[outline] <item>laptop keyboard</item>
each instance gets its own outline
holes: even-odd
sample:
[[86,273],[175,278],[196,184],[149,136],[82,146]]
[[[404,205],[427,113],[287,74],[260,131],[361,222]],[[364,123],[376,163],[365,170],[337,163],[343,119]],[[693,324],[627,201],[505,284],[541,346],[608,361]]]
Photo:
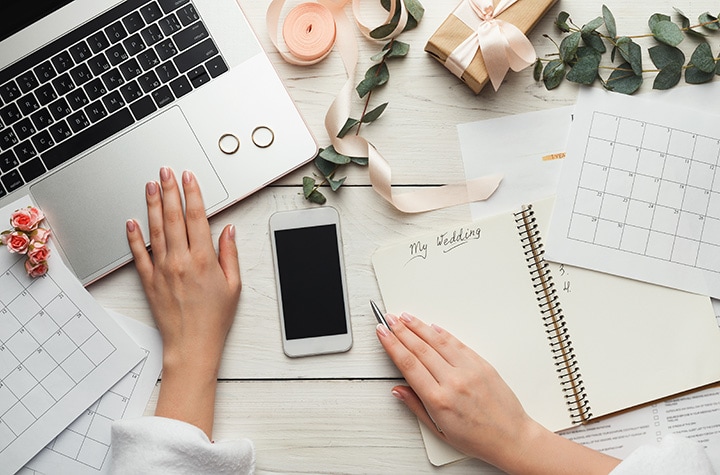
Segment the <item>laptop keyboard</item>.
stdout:
[[169,104],[227,71],[227,66],[190,0],[128,0],[0,71],[0,197],[5,196],[100,142]]

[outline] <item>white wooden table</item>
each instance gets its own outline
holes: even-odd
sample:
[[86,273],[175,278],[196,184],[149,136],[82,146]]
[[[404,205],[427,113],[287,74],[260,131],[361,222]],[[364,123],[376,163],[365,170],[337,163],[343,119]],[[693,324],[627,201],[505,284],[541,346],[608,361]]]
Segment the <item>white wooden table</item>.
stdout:
[[[237,226],[241,270],[244,284],[237,317],[230,333],[220,374],[214,435],[216,439],[250,437],[257,448],[257,473],[497,473],[492,467],[471,459],[438,469],[428,462],[415,417],[389,393],[402,380],[375,337],[375,322],[368,303],[369,299],[381,300],[371,264],[371,254],[376,248],[401,237],[418,235],[435,228],[471,220],[468,205],[416,215],[407,215],[395,210],[371,189],[366,167],[350,167],[348,180],[339,193],[326,192],[328,204],[340,210],[354,342],[352,350],[343,354],[291,359],[283,355],[268,232],[268,217],[275,211],[315,206],[302,199],[302,176],[314,173],[310,164],[211,219],[214,236],[229,222]],[[390,63],[390,82],[373,96],[373,104],[390,103],[379,121],[363,128],[363,135],[375,144],[393,168],[393,182],[399,192],[418,186],[444,184],[465,178],[456,129],[457,124],[546,108],[573,104],[579,86],[567,82],[552,92],[533,80],[531,69],[508,75],[499,93],[488,86],[477,96],[423,50],[426,41],[455,6],[458,0],[423,0],[427,12],[419,27],[402,35],[400,39],[411,44],[409,57]],[[323,124],[324,113],[346,79],[338,53],[311,67],[290,66],[272,48],[265,26],[265,13],[269,0],[239,0],[288,89],[321,147],[329,144]],[[151,325],[152,318],[133,264],[88,287],[100,304]],[[707,0],[605,1],[617,18],[619,34],[641,34],[647,32],[647,18],[654,12],[672,14],[675,5],[693,18],[708,10],[716,15],[717,3]],[[560,10],[567,10],[579,25],[601,15],[601,0],[560,0],[529,36],[539,55],[555,52],[555,46],[541,35],[561,36],[552,24]],[[364,73],[380,46],[360,38],[360,73]],[[145,413],[153,414],[157,389]],[[363,105],[358,98],[354,112],[358,117]],[[308,306],[319,296],[307,295]],[[653,68],[645,53],[645,68]],[[652,80],[647,80],[642,90],[649,90]],[[718,34],[711,43],[716,52]],[[652,45],[652,40],[642,43],[644,49]]]

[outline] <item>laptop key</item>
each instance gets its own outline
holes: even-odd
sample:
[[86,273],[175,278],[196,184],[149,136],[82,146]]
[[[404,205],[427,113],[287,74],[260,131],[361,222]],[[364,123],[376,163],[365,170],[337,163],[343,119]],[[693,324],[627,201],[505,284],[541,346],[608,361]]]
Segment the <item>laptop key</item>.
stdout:
[[210,77],[202,65],[193,69],[186,74],[194,88],[197,88],[206,83],[210,80]]
[[120,71],[126,81],[129,81],[140,75],[143,71],[135,58],[132,58],[127,61],[119,66]]
[[154,71],[150,71],[138,77],[138,82],[145,93],[148,93],[157,88],[160,87],[161,84],[157,76]]
[[6,190],[5,190],[3,185],[0,182],[0,199],[8,194]]
[[22,113],[27,116],[38,110],[40,106],[37,100],[34,95],[31,93],[27,94],[17,101],[17,105]]
[[157,67],[155,71],[159,78],[162,83],[165,83],[177,77],[179,73],[172,62],[166,62]]
[[120,21],[117,21],[109,26],[104,30],[106,35],[110,42],[114,44],[128,36],[127,32]]
[[173,39],[176,43],[178,48],[182,51],[208,37],[209,33],[201,21],[198,21],[187,28],[179,32],[173,36]]
[[0,170],[4,173],[16,167],[19,163],[13,151],[14,150],[8,150],[0,154]]
[[51,60],[51,62],[55,68],[56,72],[60,74],[67,71],[74,66],[74,62],[71,55],[68,51],[63,51],[54,56]]
[[23,178],[26,183],[30,182],[41,175],[46,172],[45,168],[40,159],[41,158],[36,158],[18,168]]
[[31,119],[37,130],[41,130],[45,128],[54,122],[51,114],[47,108],[43,108],[31,115]]
[[90,122],[82,109],[70,115],[67,120],[73,132],[77,133],[86,128],[90,125]]
[[91,122],[94,123],[106,117],[107,116],[107,112],[101,101],[99,100],[87,106],[84,110],[86,115]]
[[153,1],[153,2],[141,8],[140,12],[143,18],[148,25],[158,20],[162,17],[162,13],[157,3]]
[[70,48],[69,52],[73,59],[77,63],[81,63],[86,60],[90,58],[91,52],[86,42],[83,40]]
[[126,107],[114,114],[110,115],[105,119],[95,124],[45,152],[41,157],[48,170],[55,168],[68,160],[117,133],[129,126],[134,122],[132,116]]
[[11,192],[25,184],[21,176],[19,170],[15,169],[4,175],[0,178],[7,192]]
[[28,93],[39,85],[39,83],[33,72],[29,70],[17,77],[17,82],[20,89],[23,93]]
[[140,34],[136,33],[122,42],[127,52],[130,56],[134,56],[146,48],[146,46],[141,37]]
[[30,140],[27,140],[15,146],[13,150],[18,160],[22,163],[26,162],[31,159],[38,155]]
[[91,58],[87,63],[90,69],[95,76],[98,76],[109,70],[111,66],[110,63],[104,53],[99,53]]
[[69,71],[69,73],[77,87],[78,86],[81,86],[92,78],[92,75],[87,65],[85,64],[81,64]]
[[113,90],[118,87],[125,83],[125,81],[120,71],[116,67],[102,75],[102,79],[106,86],[109,91]]
[[156,43],[163,39],[164,37],[158,25],[154,24],[144,29],[140,33],[142,38],[147,46],[151,46]]
[[14,80],[12,80],[0,86],[0,97],[7,103],[9,103],[20,97],[21,93],[17,85]]
[[173,102],[175,98],[174,97],[169,87],[166,85],[157,90],[152,93],[152,96],[159,109]]
[[116,44],[108,49],[105,53],[111,64],[115,66],[128,59],[129,57],[122,44]]
[[165,36],[169,36],[178,31],[182,28],[182,26],[177,18],[174,14],[170,14],[159,21],[159,25]]
[[58,143],[64,140],[72,135],[72,132],[69,126],[65,120],[62,120],[51,125],[48,129],[55,142]]
[[154,47],[160,60],[164,61],[179,53],[177,48],[171,39],[167,39],[159,43]]
[[33,144],[39,153],[43,153],[45,151],[49,148],[55,145],[55,143],[49,132],[47,130],[43,130],[31,138]]
[[125,105],[125,101],[124,100],[118,91],[115,91],[102,98],[103,103],[105,106],[109,114],[111,114],[115,112]]
[[104,84],[100,78],[96,78],[92,80],[92,81],[85,85],[84,89],[86,93],[89,100],[93,101],[99,98],[107,93],[107,90]]
[[192,90],[192,87],[188,79],[184,76],[181,76],[171,82],[170,86],[174,94],[178,99],[186,94]]
[[63,96],[75,88],[75,84],[70,77],[69,73],[64,73],[64,74],[54,79],[52,83],[59,96]]
[[166,14],[172,11],[189,2],[189,0],[159,0],[161,7]]
[[0,110],[0,117],[6,126],[9,126],[19,120],[23,116],[15,103],[11,103],[1,109]]
[[17,144],[18,140],[13,130],[9,127],[3,130],[0,130],[0,150],[5,151]]
[[154,49],[150,49],[141,53],[137,56],[137,60],[144,70],[149,70],[157,66],[160,62],[160,61],[155,52]]
[[206,63],[205,62],[205,67],[212,78],[216,78],[221,74],[228,71],[228,67],[221,56],[217,56]]
[[77,89],[66,96],[68,102],[73,111],[77,111],[89,103],[88,97],[87,96],[83,89]]
[[53,117],[56,121],[61,119],[70,114],[72,111],[65,98],[60,98],[48,106]]
[[120,88],[119,90],[123,97],[126,103],[130,103],[138,99],[143,96],[143,92],[138,83],[133,80]]
[[145,23],[140,13],[138,12],[133,12],[128,15],[122,19],[122,21],[126,29],[129,34],[135,33],[145,26]]
[[92,52],[96,54],[101,51],[109,47],[110,43],[106,36],[101,30],[92,35],[88,39],[88,44]]
[[40,83],[44,83],[55,77],[57,73],[55,69],[49,60],[42,63],[33,69],[36,76]]
[[190,4],[178,10],[176,13],[179,19],[183,26],[186,26],[198,20],[199,16],[196,11],[193,5]]
[[195,67],[218,54],[218,51],[210,37],[202,42],[181,53],[173,59],[178,70],[183,73]]
[[44,106],[48,104],[57,98],[57,94],[56,94],[52,84],[46,84],[39,87],[35,92],[36,97],[41,105]]
[[140,120],[157,110],[155,104],[150,96],[146,96],[141,99],[131,104],[130,108],[133,114],[137,120]]
[[36,129],[29,118],[25,118],[18,122],[13,126],[13,129],[18,140],[18,141],[22,141],[31,136],[32,134],[36,133]]

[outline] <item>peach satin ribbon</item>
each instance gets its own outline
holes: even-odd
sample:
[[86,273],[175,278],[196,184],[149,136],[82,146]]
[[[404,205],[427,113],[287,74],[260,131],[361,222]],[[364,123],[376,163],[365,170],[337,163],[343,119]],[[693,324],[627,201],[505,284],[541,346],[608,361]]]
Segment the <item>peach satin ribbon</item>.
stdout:
[[[334,19],[335,43],[340,53],[348,79],[331,105],[325,117],[325,126],[334,149],[344,155],[354,157],[368,157],[369,176],[374,190],[399,210],[408,213],[422,212],[475,201],[485,200],[493,194],[502,179],[499,175],[482,177],[464,182],[435,187],[424,188],[416,191],[398,194],[394,193],[391,185],[392,179],[391,168],[374,146],[358,135],[347,135],[341,139],[337,137],[351,111],[356,69],[358,61],[358,50],[354,30],[344,11],[344,7],[350,0],[318,0],[318,4],[327,9]],[[280,14],[286,0],[273,0],[268,7],[266,21],[271,40],[282,57],[291,64],[302,65],[316,64],[328,53],[311,55],[306,51],[297,56],[280,48],[277,36]],[[371,38],[375,41],[387,41],[399,35],[404,29],[408,15],[403,2],[391,1],[391,10],[385,23],[389,23],[396,13],[396,6],[400,8],[400,21],[397,27],[384,38]],[[298,31],[302,34],[310,34],[319,28],[327,28],[324,22],[296,27],[283,27],[284,31]],[[352,7],[356,23],[363,35],[369,38],[371,29],[359,20],[359,0],[352,0]],[[297,41],[285,41],[288,48]]]
[[509,68],[517,72],[529,66],[535,62],[536,56],[535,50],[527,37],[514,25],[496,17],[519,0],[501,0],[495,7],[492,0],[463,0],[464,4],[459,5],[459,18],[475,31],[449,55],[445,63],[446,67],[458,77],[461,77],[472,61],[479,48],[494,90],[498,90]]

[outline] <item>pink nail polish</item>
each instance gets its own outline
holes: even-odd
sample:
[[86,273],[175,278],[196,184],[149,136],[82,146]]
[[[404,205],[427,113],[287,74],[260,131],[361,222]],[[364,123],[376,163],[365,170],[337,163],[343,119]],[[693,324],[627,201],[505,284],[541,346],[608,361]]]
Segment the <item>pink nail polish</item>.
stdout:
[[146,186],[146,190],[148,195],[152,195],[156,194],[158,190],[158,186],[156,182],[152,181],[148,182]]
[[412,322],[414,317],[411,315],[404,312],[400,315],[400,319],[407,323],[411,323]]
[[235,225],[230,225],[228,231],[228,236],[231,240],[235,240],[236,234],[236,230]]
[[439,326],[435,324],[431,324],[431,328],[432,328],[438,333],[442,333],[443,331],[443,329]]
[[167,181],[170,177],[170,173],[169,168],[165,167],[161,167],[160,172],[160,177],[162,181]]
[[391,392],[393,396],[402,401],[404,401],[404,396],[400,392],[396,390],[392,390],[392,392]]
[[384,325],[380,324],[379,323],[376,327],[376,330],[378,334],[382,337],[386,337],[389,335],[389,331],[388,330]]
[[188,184],[192,182],[193,178],[193,174],[189,171],[188,172],[187,170],[183,172],[182,179],[184,184]]
[[391,314],[387,314],[385,317],[386,321],[387,321],[388,325],[392,326],[398,323],[397,317]]
[[136,227],[135,223],[132,219],[129,219],[126,221],[126,225],[127,231],[131,233],[135,231]]

